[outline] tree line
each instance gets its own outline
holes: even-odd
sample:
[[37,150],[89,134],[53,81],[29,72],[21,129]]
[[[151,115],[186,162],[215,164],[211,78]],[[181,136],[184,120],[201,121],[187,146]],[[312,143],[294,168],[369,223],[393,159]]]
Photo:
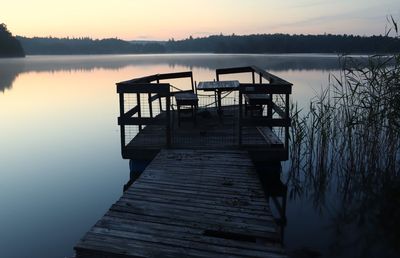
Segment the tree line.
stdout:
[[0,57],[21,57],[25,56],[24,51],[20,43],[16,38],[12,36],[11,32],[7,29],[7,27],[4,23],[0,23]]
[[234,35],[222,35],[222,34],[199,38],[190,37],[182,40],[177,40],[171,39],[167,41],[130,42],[115,38],[105,39],[77,38],[56,38],[50,37],[42,38],[36,37],[32,38],[22,37],[17,37],[27,54],[35,55],[40,54],[131,54],[154,53],[329,53],[352,54],[389,53],[400,52],[400,39],[386,36],[371,36],[337,35],[328,34],[318,35],[300,35],[278,34]]

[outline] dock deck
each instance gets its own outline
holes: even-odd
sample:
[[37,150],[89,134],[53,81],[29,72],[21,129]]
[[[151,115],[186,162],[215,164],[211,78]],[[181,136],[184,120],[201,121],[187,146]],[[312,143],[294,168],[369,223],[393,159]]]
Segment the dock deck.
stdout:
[[[239,111],[237,106],[223,106],[224,115],[220,119],[215,108],[200,108],[196,120],[196,124],[188,117],[178,125],[178,118],[177,111],[171,111],[171,148],[176,149],[214,149],[235,150],[239,149],[238,136],[238,122]],[[240,147],[243,150],[260,150],[264,153],[269,150],[276,157],[285,157],[286,153],[283,141],[273,132],[271,128],[264,126],[242,127],[242,143]],[[134,135],[136,136],[129,140],[129,141],[123,149],[123,156],[126,158],[137,158],[141,156],[144,150],[151,150],[157,152],[165,147],[165,126],[152,124],[145,126]],[[165,111],[153,118],[156,120],[162,120],[165,116]]]
[[161,150],[139,178],[81,240],[75,247],[77,258],[92,257],[287,257],[279,242],[279,233],[254,167],[246,151],[216,150],[170,150]]

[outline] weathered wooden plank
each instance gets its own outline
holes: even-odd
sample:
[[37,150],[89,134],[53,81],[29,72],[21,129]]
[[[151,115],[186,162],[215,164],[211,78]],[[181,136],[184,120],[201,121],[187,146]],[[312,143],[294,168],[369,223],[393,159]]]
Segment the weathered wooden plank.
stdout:
[[[191,248],[188,246],[177,246],[137,240],[132,241],[132,239],[113,236],[109,236],[105,234],[100,234],[88,233],[85,242],[87,246],[91,247],[94,252],[101,250],[110,254],[115,254],[124,255],[120,257],[175,257],[173,258],[180,257],[230,257],[235,258],[244,256],[236,255],[230,255]],[[264,257],[284,257],[283,255],[272,253],[264,253]],[[128,250],[121,248],[121,246],[130,246]],[[76,246],[78,251],[85,248],[80,246]],[[83,256],[78,256],[78,258]]]
[[77,257],[111,257],[115,255],[119,257],[287,257],[282,248],[278,245],[279,233],[253,166],[246,152],[219,150],[208,151],[204,150],[162,150],[145,170],[142,175],[110,209],[107,213],[84,237],[76,247]]
[[190,191],[182,189],[178,189],[171,187],[167,188],[167,187],[161,189],[156,187],[158,185],[151,185],[153,186],[145,185],[140,185],[135,182],[135,185],[131,187],[135,187],[135,190],[127,189],[126,193],[137,191],[148,192],[156,192],[162,194],[162,193],[167,194],[173,196],[187,195],[187,196],[195,198],[197,194],[197,197],[203,199],[214,199],[219,198],[229,203],[241,202],[245,203],[247,202],[251,202],[252,206],[257,206],[255,205],[264,206],[265,202],[261,195],[243,195],[239,196],[225,193],[221,194],[221,193],[210,192],[200,191]]
[[159,84],[151,83],[133,83],[131,84],[123,82],[117,84],[117,93],[157,93],[161,96],[165,96],[169,95],[170,89],[170,84],[166,83],[157,83]]
[[[224,206],[220,208],[217,208],[218,204],[197,205],[174,202],[166,202],[158,198],[148,198],[141,196],[140,200],[137,196],[132,195],[128,197],[122,198],[115,204],[121,206],[134,207],[140,209],[142,208],[145,209],[148,207],[148,203],[151,203],[151,208],[155,207],[161,210],[165,210],[169,212],[168,208],[169,209],[174,209],[174,211],[179,211],[183,214],[188,213],[197,213],[215,215],[219,216],[218,220],[222,220],[226,217],[231,217],[240,221],[244,220],[248,223],[256,224],[260,223],[261,227],[272,232],[276,231],[275,225],[273,222],[271,226],[271,214],[269,208],[265,207],[265,213],[261,215],[248,215],[244,214],[238,209],[234,210],[222,209]],[[262,210],[258,211],[262,213]]]
[[226,186],[223,185],[217,186],[209,184],[202,184],[202,182],[196,182],[190,183],[182,182],[184,183],[170,182],[165,181],[159,182],[147,179],[142,179],[141,185],[145,184],[148,185],[153,185],[159,188],[170,187],[185,190],[190,190],[198,192],[203,192],[201,191],[230,195],[247,194],[247,193],[251,194],[255,196],[263,197],[264,195],[262,189],[253,189],[249,187],[229,187],[229,181]]
[[[221,199],[223,198],[216,199],[212,199],[215,195],[202,195],[190,206],[205,205],[209,205],[215,202],[214,208],[219,210],[236,212],[242,214],[243,210],[243,216],[247,216],[248,213],[252,216],[262,216],[267,218],[268,220],[272,220],[272,218],[267,217],[272,215],[269,210],[269,206],[263,205],[261,201],[258,201],[251,198],[237,198]],[[126,193],[129,198],[129,195],[136,196],[136,195],[141,196],[145,199],[159,198],[164,200],[162,195],[168,195],[172,198],[180,200],[184,200],[187,199],[191,200],[196,198],[196,194],[188,194],[179,192],[165,191],[160,191],[155,194],[150,190],[146,189],[138,189],[134,194]]]
[[282,118],[286,118],[287,116],[284,110],[279,106],[274,103],[272,103],[272,109]]
[[[165,185],[164,184],[162,188],[160,188],[160,185],[154,184],[135,184],[135,188],[152,190],[155,191],[158,189],[163,189],[175,192],[178,192],[188,194],[199,194],[208,195],[209,197],[213,197],[215,198],[216,196],[222,198],[238,198],[238,194],[236,193],[221,192],[211,191],[198,191],[188,188],[181,188],[177,189],[176,187]],[[252,198],[261,198],[263,195],[258,192],[249,191],[245,193],[244,193],[247,197]]]
[[158,210],[153,207],[136,207],[113,205],[110,210],[121,212],[143,215],[166,219],[170,223],[173,221],[178,220],[185,223],[185,225],[192,227],[200,227],[206,230],[216,230],[222,232],[229,232],[264,239],[272,239],[276,242],[279,238],[279,235],[276,230],[269,226],[260,226],[261,222],[255,223],[246,223],[247,219],[242,219],[231,216],[222,216],[219,218],[214,214],[206,214],[191,212],[193,213],[181,213],[181,210]]
[[180,72],[170,73],[158,74],[157,76],[158,80],[174,79],[183,78],[191,78],[192,76],[192,71],[187,71],[185,72]]
[[226,68],[222,68],[216,69],[216,73],[218,79],[219,75],[225,74],[242,73],[252,72],[254,71],[252,67],[251,66],[247,66],[245,67],[240,67]]
[[232,178],[228,176],[215,174],[213,175],[200,175],[191,173],[190,177],[186,176],[191,172],[185,171],[179,172],[173,171],[175,172],[169,172],[165,175],[160,176],[159,174],[153,173],[147,173],[141,177],[152,180],[163,180],[164,182],[173,183],[175,182],[182,183],[201,182],[203,185],[207,185],[223,187],[232,187],[245,188],[252,187],[258,185],[254,182],[246,182],[244,178]]
[[275,147],[280,147],[282,148],[284,146],[282,141],[274,134],[270,128],[266,127],[257,127],[257,129],[264,138],[265,140],[270,146]]
[[[143,212],[130,210],[124,207],[115,207],[115,209],[111,209],[107,212],[107,216],[132,220],[132,222],[138,222],[142,221],[146,222],[155,223],[163,225],[168,225],[175,226],[187,229],[193,228],[204,232],[211,229],[218,230],[222,232],[229,232],[243,235],[244,236],[250,236],[259,238],[261,240],[263,239],[267,241],[266,245],[275,245],[280,246],[277,240],[275,232],[260,232],[256,230],[249,232],[246,228],[240,227],[240,224],[233,227],[228,227],[231,225],[219,225],[216,221],[202,220],[191,220],[191,217],[182,216],[182,219],[173,219],[169,217],[157,214],[143,214]],[[99,223],[103,220],[101,220],[97,223]],[[263,244],[261,248],[265,245]]]
[[104,228],[106,229],[111,228],[121,230],[125,230],[129,232],[135,232],[137,231],[148,234],[155,234],[170,238],[183,239],[198,242],[222,246],[234,247],[243,249],[247,249],[265,251],[266,249],[272,252],[281,253],[283,252],[282,248],[278,245],[265,243],[265,246],[261,246],[251,241],[239,241],[232,239],[223,239],[215,237],[211,237],[206,235],[204,230],[200,228],[183,227],[169,224],[145,221],[136,218],[128,217],[122,217],[117,214],[111,214],[107,213],[96,225],[97,228]]
[[[193,238],[189,239],[175,238],[168,234],[162,233],[158,231],[149,232],[148,227],[144,232],[137,229],[133,231],[127,230],[127,227],[117,227],[109,226],[108,229],[95,227],[89,232],[98,236],[107,236],[122,237],[125,239],[132,241],[141,241],[150,243],[155,245],[162,244],[171,247],[169,248],[180,247],[187,248],[186,253],[203,253],[202,255],[208,254],[204,250],[209,251],[208,255],[232,255],[234,256],[265,257],[266,253],[265,251],[250,249],[245,249],[229,246],[222,246],[209,243],[203,243],[199,241],[193,241]],[[281,257],[280,254],[270,252],[277,257]]]
[[152,192],[145,192],[138,190],[133,194],[127,193],[125,196],[130,199],[139,198],[143,200],[159,202],[170,203],[176,205],[184,205],[196,207],[211,208],[219,210],[237,212],[239,217],[252,217],[256,218],[261,217],[265,218],[267,220],[273,221],[269,208],[262,205],[257,206],[253,205],[249,205],[246,203],[239,205],[237,205],[241,203],[237,200],[228,201],[222,200],[213,200],[207,199],[195,198],[195,196],[180,195],[174,195],[168,196]]
[[[251,180],[258,180],[258,176],[251,173],[249,173],[249,167],[244,167],[233,170],[231,172],[227,172],[223,170],[229,168],[229,166],[224,167],[222,166],[217,166],[210,169],[208,173],[203,175],[206,177],[228,178],[231,180],[235,180],[239,181],[241,179],[249,184],[252,183],[257,183]],[[194,174],[195,176],[199,176],[203,174],[196,173],[205,169],[200,166],[192,170],[190,166],[186,165],[182,167],[179,166],[179,169],[173,166],[167,165],[163,168],[169,171],[164,173],[168,175],[170,173],[177,176],[182,175],[179,177],[184,177],[190,174]],[[149,175],[156,174],[159,176],[159,174],[157,174],[157,170],[152,169],[154,168],[149,168],[150,172]],[[160,163],[161,166],[164,163]],[[246,181],[247,178],[250,181]]]

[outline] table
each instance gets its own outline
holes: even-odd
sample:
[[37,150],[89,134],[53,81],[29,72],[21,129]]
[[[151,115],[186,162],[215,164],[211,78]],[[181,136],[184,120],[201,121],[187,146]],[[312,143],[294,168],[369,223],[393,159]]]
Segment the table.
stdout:
[[238,90],[240,85],[239,81],[235,80],[230,80],[232,81],[209,81],[199,82],[199,83],[197,87],[198,90],[208,91],[212,91],[217,92],[218,99],[217,104],[218,112],[220,116],[222,114],[221,93],[221,92],[226,91]]

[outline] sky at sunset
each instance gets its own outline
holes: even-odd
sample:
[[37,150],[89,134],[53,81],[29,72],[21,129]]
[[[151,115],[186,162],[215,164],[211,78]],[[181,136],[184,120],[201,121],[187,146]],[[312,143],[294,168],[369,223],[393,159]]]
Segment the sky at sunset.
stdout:
[[0,23],[5,23],[14,35],[26,36],[81,37],[104,38],[116,37],[128,40],[166,40],[171,38],[180,39],[191,36],[196,37],[206,36],[212,34],[248,34],[263,33],[320,34],[324,33],[369,35],[385,33],[386,19],[388,15],[393,15],[395,19],[400,18],[400,0],[323,0],[282,0],[278,1],[262,0],[168,0],[115,0],[111,1],[95,0],[8,0],[4,0],[0,5]]

